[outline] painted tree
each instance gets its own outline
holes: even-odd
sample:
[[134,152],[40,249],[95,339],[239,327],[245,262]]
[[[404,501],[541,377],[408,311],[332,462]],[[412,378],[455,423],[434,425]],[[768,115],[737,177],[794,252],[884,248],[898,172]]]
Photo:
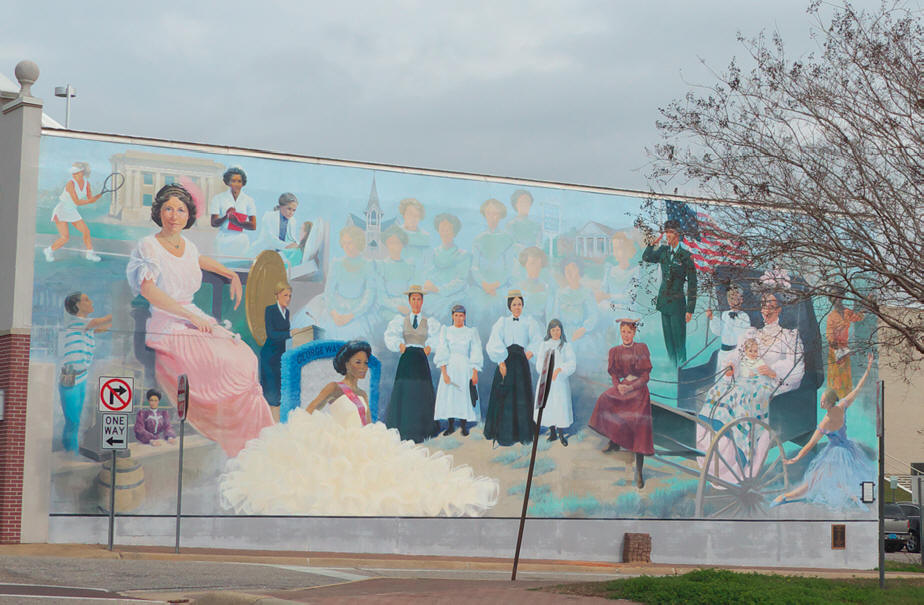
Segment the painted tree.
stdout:
[[725,201],[707,207],[712,218],[745,240],[754,265],[805,275],[812,286],[809,295],[842,300],[848,306],[877,317],[882,328],[872,336],[877,344],[895,347],[905,361],[924,355],[924,314],[914,311],[924,309],[924,31],[921,11],[893,1],[874,11],[857,11],[848,4],[825,17],[817,0],[807,10],[817,24],[814,34],[819,50],[796,60],[788,58],[779,34],[739,39],[748,56],[748,70],[734,59],[710,87],[695,88],[663,109],[657,125],[664,139],[650,151],[654,161],[650,177],[660,190],[678,186],[692,190],[697,198]]

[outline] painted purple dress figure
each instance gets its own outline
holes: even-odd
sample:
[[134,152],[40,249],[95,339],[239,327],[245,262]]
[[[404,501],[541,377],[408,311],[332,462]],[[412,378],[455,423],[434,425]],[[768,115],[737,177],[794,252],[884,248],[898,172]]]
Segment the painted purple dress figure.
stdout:
[[620,321],[620,333],[623,343],[610,349],[609,354],[608,371],[614,385],[599,396],[589,423],[591,428],[610,440],[603,452],[615,451],[623,448],[636,454],[636,481],[639,488],[645,487],[642,471],[644,455],[654,454],[650,394],[647,385],[652,367],[648,348],[645,344],[634,342],[637,322],[628,319]]
[[157,389],[149,389],[146,393],[145,397],[150,407],[141,409],[138,413],[134,427],[134,433],[138,442],[159,447],[163,442],[174,443],[176,435],[172,426],[169,410],[158,408],[162,395]]

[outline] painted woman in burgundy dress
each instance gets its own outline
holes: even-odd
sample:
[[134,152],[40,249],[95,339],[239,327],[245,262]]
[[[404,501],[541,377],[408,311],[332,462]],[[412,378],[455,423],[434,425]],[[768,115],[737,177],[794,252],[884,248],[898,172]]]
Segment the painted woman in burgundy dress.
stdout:
[[634,321],[620,321],[620,333],[623,343],[610,349],[608,371],[612,378],[613,386],[605,391],[598,399],[589,423],[591,428],[610,440],[605,452],[616,451],[623,448],[636,454],[636,481],[639,488],[644,488],[643,467],[644,455],[654,454],[653,445],[651,409],[649,389],[647,385],[652,367],[646,344],[633,342],[638,324]]

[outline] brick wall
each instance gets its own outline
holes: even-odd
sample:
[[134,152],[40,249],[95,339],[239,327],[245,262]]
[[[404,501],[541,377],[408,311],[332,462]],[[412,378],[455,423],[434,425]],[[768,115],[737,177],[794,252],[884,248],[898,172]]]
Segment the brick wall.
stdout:
[[25,448],[26,412],[30,335],[14,334],[0,335],[0,387],[5,393],[5,407],[4,418],[0,423],[0,543],[19,543],[21,532],[24,452]]

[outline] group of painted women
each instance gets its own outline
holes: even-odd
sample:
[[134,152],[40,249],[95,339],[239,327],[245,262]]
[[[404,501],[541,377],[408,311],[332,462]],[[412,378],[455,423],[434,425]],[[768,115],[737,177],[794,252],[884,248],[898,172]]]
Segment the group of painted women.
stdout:
[[622,232],[613,236],[613,256],[607,258],[599,290],[595,291],[583,283],[583,262],[563,247],[555,275],[551,271],[549,254],[545,251],[541,226],[528,215],[534,200],[529,192],[520,189],[512,195],[510,205],[517,213],[502,224],[509,210],[497,199],[489,199],[479,207],[487,228],[473,238],[470,252],[460,248],[455,241],[463,223],[452,213],[439,213],[432,221],[440,242],[435,246],[430,233],[423,228],[424,205],[416,199],[406,198],[399,203],[400,222],[383,230],[380,239],[385,258],[367,258],[367,232],[350,222],[338,234],[343,256],[332,261],[323,294],[310,301],[294,316],[293,326],[298,328],[313,324],[321,327],[327,337],[340,339],[369,338],[380,333],[394,315],[409,312],[405,292],[410,284],[419,284],[427,298],[427,308],[443,321],[449,321],[452,305],[465,302],[469,326],[477,328],[485,339],[490,325],[505,311],[506,292],[517,288],[530,301],[523,312],[544,327],[552,317],[560,320],[579,357],[601,356],[606,347],[597,329],[601,324],[601,310],[617,299],[623,304],[628,281],[638,274],[639,264],[629,261],[638,256],[638,247]]

